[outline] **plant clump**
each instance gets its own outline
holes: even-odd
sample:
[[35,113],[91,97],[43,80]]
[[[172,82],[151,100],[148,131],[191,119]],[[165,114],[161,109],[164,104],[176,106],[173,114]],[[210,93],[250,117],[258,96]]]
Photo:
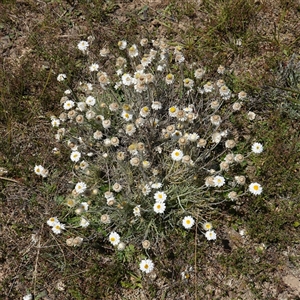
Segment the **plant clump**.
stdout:
[[[152,40],[142,39],[139,45],[120,41],[114,53],[107,48],[101,49],[97,58],[88,52],[93,41],[80,41],[77,48],[84,53],[86,68],[83,72],[86,80],[68,87],[66,74],[59,74],[57,78],[60,84],[67,84],[61,103],[63,111],[59,116],[50,118],[52,126],[57,129],[55,136],[56,141],[67,146],[69,150],[69,157],[73,164],[73,178],[71,192],[64,196],[68,214],[59,217],[64,223],[53,217],[47,221],[53,232],[77,236],[81,229],[83,235],[89,230],[100,234],[118,250],[122,252],[129,243],[146,250],[160,238],[167,237],[175,228],[192,231],[198,225],[200,231],[207,240],[216,240],[217,234],[210,221],[210,217],[218,204],[228,201],[233,202],[247,193],[261,195],[263,188],[258,182],[251,183],[247,177],[245,166],[252,155],[257,155],[263,151],[263,145],[257,142],[251,147],[240,136],[231,119],[236,114],[244,114],[244,118],[252,122],[256,115],[244,113],[242,108],[251,99],[244,90],[236,93],[228,88],[224,79],[226,70],[223,66],[218,67],[215,78],[206,78],[206,68],[199,63],[188,64],[182,46],[170,46],[166,40]],[[140,269],[147,274],[154,269],[154,262],[149,258],[140,262]],[[67,242],[74,246],[74,237]],[[83,239],[76,237],[79,241],[80,246]]]

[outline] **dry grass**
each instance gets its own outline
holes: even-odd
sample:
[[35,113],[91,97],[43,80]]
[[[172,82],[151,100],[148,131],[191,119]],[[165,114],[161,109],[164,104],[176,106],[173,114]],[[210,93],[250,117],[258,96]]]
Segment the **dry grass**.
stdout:
[[[38,299],[299,299],[300,293],[287,278],[295,280],[300,277],[299,236],[300,211],[299,194],[299,100],[299,69],[288,64],[292,54],[296,54],[295,61],[299,62],[299,26],[300,1],[239,1],[205,1],[201,4],[191,1],[187,3],[177,0],[161,2],[119,1],[4,1],[0,6],[1,15],[0,26],[0,133],[0,166],[6,169],[7,173],[0,174],[0,216],[1,220],[0,261],[0,299],[19,299],[29,291]],[[199,58],[211,73],[220,64],[224,64],[231,72],[227,80],[238,90],[246,89],[255,99],[255,104],[249,103],[247,109],[258,114],[258,122],[248,129],[243,119],[234,120],[246,137],[251,133],[264,142],[266,151],[251,170],[253,178],[261,178],[265,191],[264,196],[254,200],[246,197],[234,206],[226,204],[215,211],[218,240],[213,244],[207,244],[199,235],[176,232],[164,240],[159,240],[150,250],[151,256],[156,257],[157,271],[153,277],[143,278],[137,269],[135,258],[137,254],[134,248],[123,254],[116,253],[101,234],[92,237],[86,231],[86,240],[81,248],[68,248],[65,243],[66,237],[51,235],[45,225],[45,220],[64,211],[59,199],[69,187],[65,165],[68,160],[67,153],[62,152],[58,160],[50,152],[56,145],[49,124],[49,116],[57,113],[61,90],[56,81],[56,73],[65,72],[75,81],[80,79],[80,58],[74,47],[78,40],[94,34],[100,46],[115,45],[119,39],[124,38],[132,42],[141,37],[154,38],[164,36],[185,46],[188,59]],[[34,165],[45,161],[54,175],[54,181],[41,180],[32,174]],[[180,272],[193,268],[187,280],[182,280]],[[248,231],[247,238],[242,238],[238,233],[241,228]],[[242,39],[242,47],[236,44],[237,39]]]

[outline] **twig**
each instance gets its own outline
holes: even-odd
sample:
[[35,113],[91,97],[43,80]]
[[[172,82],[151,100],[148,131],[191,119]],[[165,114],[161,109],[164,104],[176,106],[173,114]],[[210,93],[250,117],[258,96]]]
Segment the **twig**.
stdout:
[[[35,296],[36,292],[36,282],[37,274],[38,260],[40,252],[41,246],[41,236],[39,235],[38,239],[38,243],[37,248],[38,248],[35,262],[35,266],[33,274],[33,293]],[[43,230],[43,225],[42,228]]]
[[21,182],[16,180],[5,177],[0,176],[0,179],[13,182],[20,184]]

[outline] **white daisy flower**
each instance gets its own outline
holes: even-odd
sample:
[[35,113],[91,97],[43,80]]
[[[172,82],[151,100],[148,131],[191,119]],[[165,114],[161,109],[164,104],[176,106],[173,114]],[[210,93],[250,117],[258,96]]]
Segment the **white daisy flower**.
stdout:
[[240,110],[242,106],[240,102],[236,102],[232,105],[232,109],[235,111],[239,111]]
[[235,157],[233,153],[230,153],[226,155],[224,160],[229,164],[233,163],[235,160],[234,159]]
[[169,115],[169,116],[174,117],[178,116],[177,115],[178,109],[176,106],[173,106],[168,109]]
[[256,115],[254,112],[250,111],[249,111],[247,115],[248,119],[251,121],[253,121],[255,119]]
[[186,218],[185,216],[182,222],[182,226],[183,224],[184,228],[189,229],[192,227],[193,227],[194,223],[195,223],[194,219],[190,216],[186,216]]
[[200,79],[204,76],[205,72],[205,70],[201,68],[199,68],[195,70],[194,74],[195,78]]
[[236,146],[236,142],[233,140],[226,140],[225,145],[226,148],[231,149],[235,147]]
[[237,183],[237,184],[242,185],[244,185],[246,183],[246,179],[245,176],[235,176],[234,178]]
[[207,93],[212,92],[214,88],[213,89],[213,84],[211,82],[207,82],[203,87],[205,92]]
[[137,206],[133,208],[133,212],[134,216],[139,217],[141,216],[140,205],[137,205]]
[[207,239],[208,240],[216,240],[216,235],[215,231],[211,230],[207,230],[209,231],[206,231],[205,236]]
[[105,48],[105,47],[101,49],[99,53],[101,55],[99,56],[106,57],[107,57],[110,52],[109,48]]
[[134,124],[127,124],[125,127],[125,132],[127,135],[132,136],[136,131],[136,126],[135,128]]
[[59,127],[60,123],[60,120],[55,118],[55,120],[54,118],[51,122],[51,125],[54,127]]
[[145,106],[141,108],[140,113],[141,117],[145,118],[150,114],[150,110],[148,106]]
[[33,298],[32,294],[30,293],[26,295],[23,297],[23,300],[32,300]]
[[217,73],[220,74],[224,74],[225,70],[225,67],[221,65],[220,65],[217,70]]
[[86,113],[86,115],[85,115],[88,120],[91,120],[95,118],[96,114],[94,111],[90,110],[89,109]]
[[116,72],[117,75],[120,76],[123,74],[123,70],[122,69],[118,69]]
[[107,119],[102,121],[102,126],[106,129],[110,128],[111,124],[111,121]]
[[163,203],[166,199],[167,197],[166,193],[161,191],[157,191],[154,195],[154,198],[156,201],[157,202]]
[[114,197],[114,196],[113,192],[108,191],[104,193],[104,195],[105,199],[109,199]]
[[96,102],[96,99],[92,96],[88,96],[86,100],[86,104],[90,106],[94,106]]
[[81,157],[81,153],[77,151],[73,151],[70,156],[71,161],[76,162],[78,162],[79,161]]
[[171,154],[171,158],[175,161],[179,161],[181,160],[183,156],[183,152],[181,150],[177,149],[175,149]]
[[220,166],[220,170],[224,171],[228,171],[229,169],[229,165],[226,161],[222,161],[219,165]]
[[166,65],[158,65],[157,67],[157,71],[162,72],[165,66]]
[[260,184],[255,182],[256,183],[251,183],[249,186],[249,190],[252,194],[256,195],[260,195],[261,194],[263,189],[262,188]]
[[127,45],[127,41],[126,40],[122,40],[118,42],[118,46],[120,50],[122,50],[126,49]]
[[44,169],[44,167],[40,165],[36,165],[34,169],[34,172],[38,175],[42,176],[42,173]]
[[157,202],[155,203],[153,208],[156,213],[164,213],[164,212],[166,208],[166,207],[165,203],[161,202],[163,203],[159,202]]
[[228,198],[233,201],[236,200],[237,200],[238,196],[237,198],[237,193],[234,191],[230,191],[232,192],[228,193]]
[[88,49],[89,43],[86,41],[80,41],[77,46],[78,49],[83,52],[87,52],[85,51]]
[[118,233],[114,232],[111,232],[109,236],[109,240],[113,246],[117,246],[118,245],[120,241],[120,237]]
[[58,221],[57,217],[52,217],[47,220],[47,224],[52,227],[58,223],[60,222]]
[[140,45],[143,47],[145,47],[148,43],[148,39],[146,38],[142,38],[140,41]]
[[208,231],[211,230],[212,230],[213,226],[212,228],[212,223],[210,222],[205,222],[202,226],[204,230]]
[[150,195],[149,194],[151,191],[151,187],[147,184],[145,184],[142,188],[142,192],[144,196]]
[[162,106],[161,102],[157,101],[153,101],[151,107],[152,109],[157,110],[158,110],[162,108]]
[[86,85],[88,90],[91,91],[93,90],[93,86],[92,83],[87,83]]
[[84,202],[80,203],[80,208],[81,208],[86,211],[88,211],[89,205],[87,202]]
[[205,139],[201,138],[198,140],[197,147],[204,148],[206,146],[207,142]]
[[175,56],[175,62],[179,63],[179,64],[185,61],[185,58],[182,53],[178,52],[177,52]]
[[225,99],[226,99],[226,100],[230,98],[231,94],[231,91],[230,90],[226,85],[222,85],[219,90],[220,95]]
[[166,83],[169,85],[173,83],[174,81],[174,75],[172,74],[167,74],[165,78]]
[[212,142],[218,144],[221,140],[222,137],[220,133],[218,132],[214,132],[212,135]]
[[136,45],[134,43],[128,50],[128,55],[132,58],[138,56],[138,50]]
[[126,245],[124,242],[120,242],[117,247],[117,248],[119,251],[123,251],[125,249]]
[[78,102],[77,105],[77,110],[80,110],[78,111],[84,112],[85,111],[87,107],[85,102]]
[[83,217],[82,217],[80,222],[80,226],[83,228],[85,228],[89,226],[90,222],[86,219]]
[[65,110],[69,110],[75,106],[75,105],[74,101],[70,100],[68,100],[64,103],[63,107]]
[[65,80],[67,78],[66,74],[59,74],[57,77],[57,81],[61,82]]
[[97,63],[93,63],[89,68],[90,71],[93,72],[100,70],[99,69],[99,65]]
[[215,186],[214,177],[210,176],[209,176],[205,178],[205,185],[208,187],[213,187]]
[[136,167],[139,166],[140,162],[140,159],[138,157],[134,157],[130,159],[130,163],[131,165]]
[[84,170],[88,168],[89,164],[85,161],[81,161],[79,166],[80,166],[81,169]]
[[193,80],[189,78],[185,78],[183,81],[184,87],[190,88],[191,89],[194,85],[194,81]]
[[114,186],[113,184],[112,189],[116,192],[120,192],[122,189],[123,188],[122,185],[116,182],[115,184],[114,182]]
[[122,114],[121,115],[124,120],[128,121],[132,120],[133,115],[131,114],[126,111],[122,111]]
[[142,166],[145,170],[146,169],[150,168],[151,164],[149,161],[145,160],[142,161]]
[[115,102],[111,103],[109,106],[109,110],[113,112],[117,111],[119,108],[119,104]]
[[218,126],[219,126],[222,121],[220,116],[218,115],[214,115],[212,116],[211,116],[210,120],[213,125]]
[[225,180],[224,177],[218,175],[216,176],[215,176],[213,180],[214,182],[214,186],[219,187],[223,186],[225,184]]
[[123,74],[121,78],[122,80],[123,85],[128,86],[132,85],[134,83],[134,79],[132,78],[130,74],[126,73],[124,74]]
[[154,265],[152,261],[153,260],[147,259],[141,261],[139,266],[141,271],[147,273],[147,274],[153,271],[154,267]]
[[103,214],[102,216],[101,214],[100,221],[105,224],[109,224],[111,221],[110,216],[107,214]]
[[65,225],[61,223],[57,222],[59,223],[57,223],[52,227],[52,231],[56,234],[60,234],[62,231],[63,230],[65,229]]
[[243,91],[242,91],[238,93],[238,98],[239,100],[243,100],[246,99],[247,95],[247,93]]
[[252,146],[251,148],[252,152],[256,153],[257,154],[262,153],[263,151],[263,145],[260,143],[255,142]]
[[75,191],[79,194],[83,193],[86,189],[87,187],[87,185],[83,182],[78,182],[75,187]]
[[188,135],[188,140],[192,142],[195,142],[199,139],[199,135],[197,133],[193,133]]
[[151,184],[151,188],[156,189],[158,189],[162,187],[162,183],[158,183],[160,182]]

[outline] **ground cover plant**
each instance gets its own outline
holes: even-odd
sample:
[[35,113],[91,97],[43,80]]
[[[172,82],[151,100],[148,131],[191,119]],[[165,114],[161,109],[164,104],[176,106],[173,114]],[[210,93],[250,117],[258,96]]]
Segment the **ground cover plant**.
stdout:
[[[248,97],[243,90],[234,96],[221,77],[227,71],[220,65],[217,71],[219,78],[216,82],[205,81],[205,69],[200,68],[188,70],[181,46],[169,47],[168,41],[141,39],[139,43],[146,53],[140,53],[141,49],[135,44],[127,47],[127,41],[123,40],[118,43],[119,49],[124,52],[125,56],[111,55],[108,48],[101,49],[99,54],[111,62],[115,60],[116,74],[109,75],[104,71],[99,70],[99,63],[93,63],[96,58],[87,58],[85,68],[89,70],[88,82],[81,82],[65,90],[61,103],[64,110],[58,117],[51,116],[51,125],[58,129],[55,135],[56,140],[65,142],[70,149],[70,160],[74,163],[72,167],[74,175],[73,188],[61,201],[70,209],[63,218],[73,224],[70,228],[87,227],[92,224],[108,238],[112,245],[122,251],[130,241],[136,247],[140,244],[146,249],[163,236],[168,237],[170,233],[180,223],[187,230],[199,225],[208,240],[216,240],[216,234],[209,219],[215,206],[226,201],[234,201],[248,192],[257,196],[261,194],[263,189],[259,183],[246,181],[246,174],[243,170],[251,153],[260,154],[263,150],[263,145],[257,141],[253,143],[248,152],[244,150],[247,146],[239,146],[240,135],[229,120],[233,115],[237,114]],[[60,234],[67,228],[54,215],[47,222],[54,233]],[[48,170],[44,166],[35,165],[35,173],[42,177],[50,177]],[[78,49],[89,57],[89,43],[81,40],[78,44]],[[147,273],[153,270],[153,263],[148,260],[145,269],[142,262],[140,268]],[[68,80],[66,74],[58,74],[57,81],[64,83]],[[255,118],[255,113],[249,111],[246,117],[251,123]],[[84,239],[78,238],[80,242],[74,242],[77,247]],[[114,65],[108,65],[108,70],[114,70]],[[58,154],[60,150],[56,147],[53,151]],[[74,240],[68,240],[72,246]],[[109,79],[115,75],[116,80]]]
[[107,1],[72,2],[56,1],[6,1],[1,7],[1,38],[0,115],[2,139],[0,148],[1,244],[0,296],[4,299],[162,299],[296,299],[298,291],[299,261],[299,96],[299,38],[297,23],[300,8],[297,3],[246,1],[165,2]]

